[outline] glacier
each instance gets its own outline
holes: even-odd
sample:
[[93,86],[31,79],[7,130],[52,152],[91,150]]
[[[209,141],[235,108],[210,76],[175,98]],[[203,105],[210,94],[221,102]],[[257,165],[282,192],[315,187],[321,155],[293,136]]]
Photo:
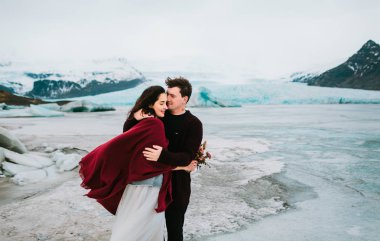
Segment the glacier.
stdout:
[[[352,89],[337,88],[310,86],[304,83],[276,80],[252,80],[241,83],[235,84],[233,82],[229,83],[222,83],[215,81],[192,81],[193,89],[193,93],[189,102],[189,107],[238,107],[243,105],[256,104],[263,105],[283,104],[287,105],[294,104],[380,104],[380,91],[375,91]],[[95,103],[104,105],[117,106],[132,105],[145,88],[151,85],[158,85],[165,86],[164,81],[152,80],[131,89],[92,96],[73,98],[76,100],[89,100]]]

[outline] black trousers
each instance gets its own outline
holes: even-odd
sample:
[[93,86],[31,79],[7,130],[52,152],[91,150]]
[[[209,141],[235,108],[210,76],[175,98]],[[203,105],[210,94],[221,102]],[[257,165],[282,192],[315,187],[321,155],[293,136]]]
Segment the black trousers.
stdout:
[[185,213],[187,208],[183,208],[177,207],[173,205],[169,205],[165,212],[166,224],[168,235],[168,241],[183,241],[183,229]]

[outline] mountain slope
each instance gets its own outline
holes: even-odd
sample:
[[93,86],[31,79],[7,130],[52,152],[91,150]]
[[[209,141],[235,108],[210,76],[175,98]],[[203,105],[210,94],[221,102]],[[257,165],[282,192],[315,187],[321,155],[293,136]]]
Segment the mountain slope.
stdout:
[[120,58],[116,59],[101,60],[83,63],[71,63],[64,65],[54,64],[47,66],[42,64],[28,65],[21,65],[13,64],[5,65],[0,68],[0,90],[4,90],[11,93],[37,98],[45,98],[49,99],[62,98],[68,98],[99,94],[132,88],[146,81],[146,79],[142,73],[127,63],[125,59]]
[[349,58],[346,62],[317,76],[309,78],[307,80],[308,85],[327,87],[353,88],[356,89],[380,90],[380,45],[371,40],[367,41],[359,51]]

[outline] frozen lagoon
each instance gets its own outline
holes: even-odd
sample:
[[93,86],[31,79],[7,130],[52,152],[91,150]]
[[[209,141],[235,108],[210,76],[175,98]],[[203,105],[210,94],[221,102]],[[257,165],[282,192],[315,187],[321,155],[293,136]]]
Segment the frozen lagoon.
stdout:
[[[238,240],[293,240],[377,240],[379,236],[380,216],[380,131],[378,127],[380,119],[380,106],[376,105],[300,105],[298,106],[252,106],[235,110],[233,116],[227,112],[225,117],[215,121],[210,127],[216,133],[222,129],[224,134],[229,133],[230,137],[238,139],[252,137],[265,139],[271,143],[270,150],[258,155],[254,159],[267,159],[273,157],[280,157],[285,166],[280,178],[288,191],[296,194],[288,199],[290,209],[277,215],[271,216],[247,226],[245,230],[226,235],[216,235],[205,240],[211,241]],[[294,185],[293,181],[307,186],[307,188]],[[258,195],[252,192],[252,196]]]
[[[210,163],[213,168],[203,168],[193,174],[193,190],[185,227],[186,240],[376,240],[379,235],[380,217],[380,159],[380,131],[378,127],[380,116],[380,105],[252,105],[239,108],[195,108],[190,110],[203,121],[205,132],[204,139],[208,140],[210,151],[216,156]],[[79,178],[70,176],[64,184],[26,199],[0,206],[1,229],[0,240],[108,240],[113,217],[91,200],[81,196],[84,192],[79,186]],[[45,143],[73,145],[78,148],[89,150],[120,132],[125,115],[126,109],[122,108],[114,112],[69,114],[64,117],[50,118],[17,118],[0,120],[0,125],[10,128],[30,149],[37,148]],[[41,187],[36,187],[41,193]]]

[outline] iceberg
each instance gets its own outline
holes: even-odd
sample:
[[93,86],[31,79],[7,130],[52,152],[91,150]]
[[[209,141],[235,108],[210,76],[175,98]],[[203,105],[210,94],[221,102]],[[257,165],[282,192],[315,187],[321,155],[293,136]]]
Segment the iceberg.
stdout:
[[42,107],[38,105],[30,105],[30,107],[25,107],[17,109],[12,109],[4,111],[0,111],[0,117],[6,118],[23,117],[60,117],[64,116],[64,113],[52,110]]
[[89,112],[108,111],[114,111],[115,109],[106,105],[103,105],[97,104],[87,100],[77,100],[64,105],[61,107],[61,111],[68,112]]
[[50,103],[46,104],[39,104],[38,106],[49,110],[58,111],[60,110],[60,106],[56,103]]
[[28,109],[22,108],[24,109],[15,109],[3,111],[0,111],[0,118],[6,118],[23,117],[32,117],[30,113],[26,110]]
[[53,104],[45,104],[35,105],[31,104],[30,107],[22,107],[22,108],[0,111],[0,117],[6,118],[23,117],[60,117],[64,116],[64,112],[91,112],[110,111],[114,111],[115,109],[106,104],[100,105],[102,104],[97,104],[87,100],[79,100],[68,103],[62,106],[52,103]]
[[65,115],[61,112],[56,111],[48,109],[44,107],[37,105],[35,105],[31,104],[30,106],[29,113],[34,117],[60,117]]

